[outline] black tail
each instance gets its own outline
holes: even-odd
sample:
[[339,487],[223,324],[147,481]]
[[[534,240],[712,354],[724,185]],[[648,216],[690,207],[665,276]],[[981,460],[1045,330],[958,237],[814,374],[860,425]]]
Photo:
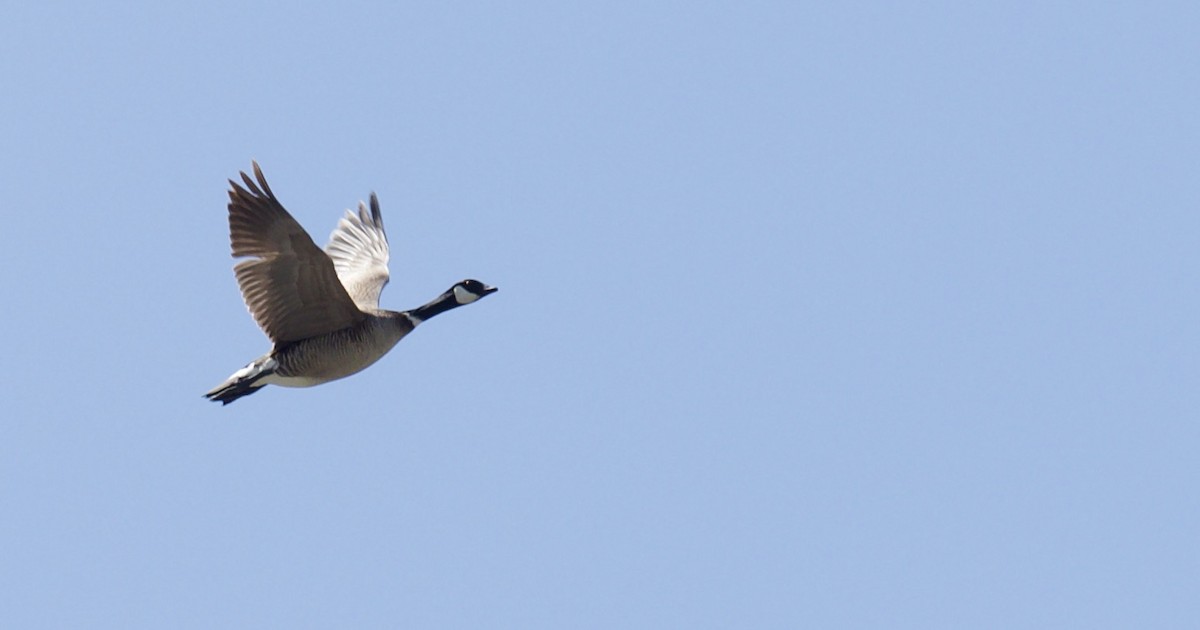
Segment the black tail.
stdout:
[[209,400],[221,402],[224,406],[242,397],[250,395],[262,389],[266,384],[260,382],[262,378],[274,372],[277,363],[268,355],[256,360],[244,368],[236,372],[228,379],[204,395]]
[[207,399],[221,402],[224,406],[242,397],[251,395],[262,389],[265,386],[261,384],[256,385],[245,381],[224,384],[209,392],[204,395]]

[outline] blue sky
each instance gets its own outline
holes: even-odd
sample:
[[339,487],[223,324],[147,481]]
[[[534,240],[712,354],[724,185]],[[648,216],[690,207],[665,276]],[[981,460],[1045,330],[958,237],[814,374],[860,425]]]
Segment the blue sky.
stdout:
[[[407,627],[412,628],[947,628],[1180,627],[1194,624],[1199,573],[1197,475],[1197,293],[1200,13],[1192,3],[461,3],[341,3],[325,7],[211,2],[13,5],[0,25],[0,168],[3,172],[4,404],[0,470],[0,626],[15,628]],[[343,209],[377,191],[392,244],[392,277],[383,306],[410,309],[469,276],[501,287],[496,296],[428,323],[365,373],[311,390],[271,389],[221,409],[200,395],[269,347],[244,308],[230,268],[225,182],[258,159],[278,197],[322,245]]]

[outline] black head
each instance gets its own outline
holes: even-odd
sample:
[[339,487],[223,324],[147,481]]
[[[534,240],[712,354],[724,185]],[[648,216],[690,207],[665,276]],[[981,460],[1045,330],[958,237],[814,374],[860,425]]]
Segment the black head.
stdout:
[[455,302],[460,305],[468,304],[497,291],[499,289],[486,285],[478,280],[470,279],[466,279],[455,284],[450,291],[453,295]]

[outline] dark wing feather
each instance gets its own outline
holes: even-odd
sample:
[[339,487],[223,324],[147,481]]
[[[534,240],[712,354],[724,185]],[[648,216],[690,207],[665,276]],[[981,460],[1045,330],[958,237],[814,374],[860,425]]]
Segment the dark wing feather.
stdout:
[[231,181],[229,216],[232,251],[234,257],[255,257],[235,265],[235,273],[248,309],[258,324],[276,345],[300,340],[348,327],[361,321],[366,317],[356,306],[338,278],[332,261],[276,199],[256,162],[252,166],[257,183],[245,173],[240,173],[245,187]]

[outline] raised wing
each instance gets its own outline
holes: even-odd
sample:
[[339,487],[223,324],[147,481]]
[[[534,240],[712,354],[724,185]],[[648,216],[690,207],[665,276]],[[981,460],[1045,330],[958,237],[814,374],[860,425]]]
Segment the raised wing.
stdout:
[[332,261],[338,277],[359,309],[366,310],[378,309],[380,293],[389,280],[389,248],[376,195],[371,193],[369,213],[366,205],[360,202],[357,213],[348,209],[331,236],[330,241],[325,250]]
[[234,257],[255,257],[235,265],[235,273],[245,301],[251,314],[270,339],[278,345],[338,330],[359,323],[366,316],[355,305],[338,278],[332,261],[275,198],[256,161],[253,168],[257,184],[245,172],[241,173],[245,188],[231,180],[228,205],[232,252]]

